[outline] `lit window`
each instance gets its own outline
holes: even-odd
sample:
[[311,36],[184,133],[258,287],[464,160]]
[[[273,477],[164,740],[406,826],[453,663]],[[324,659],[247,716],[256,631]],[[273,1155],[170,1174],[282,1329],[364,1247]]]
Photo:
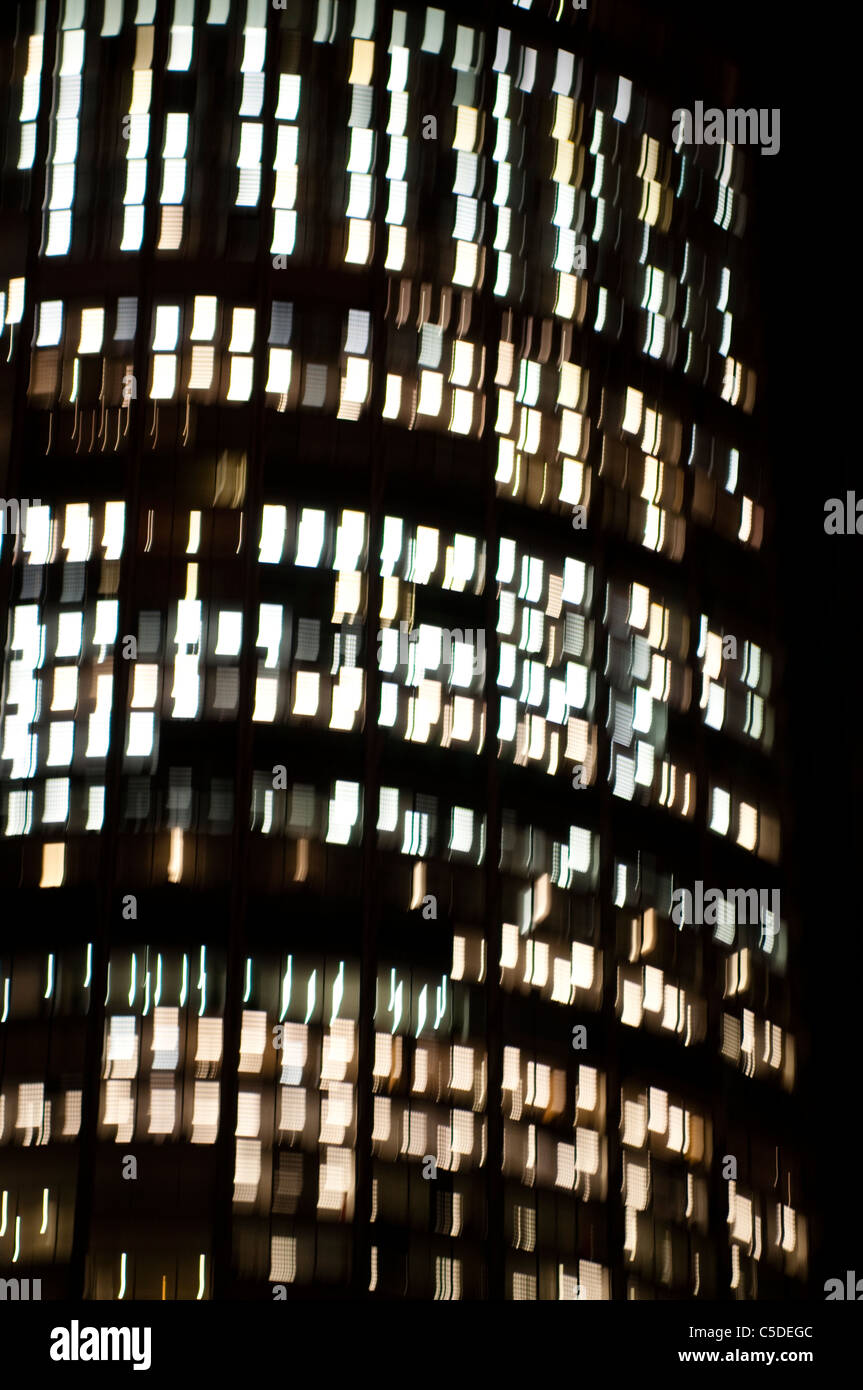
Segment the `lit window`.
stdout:
[[730,793],[714,786],[712,794],[710,829],[718,834],[727,835],[730,825]]
[[371,222],[352,219],[349,223],[348,243],[345,254],[345,263],[367,265],[370,256],[371,240]]
[[298,566],[317,567],[320,562],[325,537],[326,515],[325,511],[309,508],[302,509],[297,536],[297,546],[295,562]]
[[282,348],[271,348],[269,354],[269,374],[266,387],[267,392],[285,393],[289,390],[291,376],[292,356],[291,350]]
[[150,396],[151,400],[172,399],[175,393],[177,369],[177,356],[172,353],[154,354],[153,361],[153,375]]
[[211,388],[214,374],[215,351],[212,346],[195,345],[192,350],[188,386],[188,390],[207,390]]
[[56,301],[43,301],[39,307],[39,329],[36,343],[36,347],[49,347],[59,345],[62,334],[63,312],[63,303],[60,299]]
[[420,390],[417,408],[417,414],[438,417],[442,406],[443,378],[442,373],[423,370],[420,374]]
[[293,121],[297,119],[301,89],[301,79],[299,75],[282,73],[279,79],[279,88],[277,108],[275,112],[275,118],[280,121]]
[[456,246],[456,254],[453,272],[453,284],[472,288],[476,281],[478,257],[478,247],[472,242],[457,241]]
[[57,667],[54,672],[53,693],[51,705],[52,712],[65,711],[74,711],[77,705],[78,689],[78,667]]
[[287,512],[285,507],[265,504],[263,508],[261,534],[259,545],[259,562],[272,564],[281,562],[287,525]]
[[231,360],[229,386],[227,394],[227,401],[248,401],[252,393],[254,366],[254,358],[250,356],[233,356]]
[[316,672],[298,671],[295,678],[295,697],[292,711],[295,715],[306,716],[317,715],[319,704],[320,675]]
[[211,341],[215,333],[218,300],[215,296],[195,296],[193,322],[190,337],[192,341]]
[[78,612],[61,612],[58,617],[57,641],[55,653],[56,657],[78,657],[81,651],[83,624],[83,614]]
[[235,308],[233,312],[232,329],[232,335],[229,347],[230,353],[251,353],[254,343],[255,321],[255,310],[251,308]]

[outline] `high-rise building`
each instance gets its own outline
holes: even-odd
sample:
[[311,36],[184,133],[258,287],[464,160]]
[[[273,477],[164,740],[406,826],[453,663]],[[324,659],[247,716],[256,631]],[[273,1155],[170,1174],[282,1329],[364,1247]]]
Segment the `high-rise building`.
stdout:
[[763,416],[757,240],[758,111],[704,144],[675,114],[740,109],[735,70],[689,49],[658,6],[553,3],[400,5],[371,0],[38,0],[18,5],[6,40],[0,262],[3,660],[0,833],[0,1274],[42,1279],[42,1298],[180,1299],[314,1296],[598,1300],[799,1297],[808,1286],[807,1176],[799,1150],[798,923],[783,856],[788,805],[769,464]]

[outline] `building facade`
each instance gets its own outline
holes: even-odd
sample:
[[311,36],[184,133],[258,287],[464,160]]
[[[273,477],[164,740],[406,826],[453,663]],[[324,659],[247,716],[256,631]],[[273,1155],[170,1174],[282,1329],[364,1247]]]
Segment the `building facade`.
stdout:
[[[674,141],[673,110],[735,102],[731,70],[667,58],[668,21],[624,5],[396,6],[371,0],[40,0],[19,6],[6,60],[0,375],[5,520],[0,566],[4,609],[0,846],[6,906],[0,952],[0,1272],[41,1278],[44,1298],[752,1299],[801,1297],[808,1284],[807,1178],[798,1154],[799,925],[783,871],[786,796],[769,465],[763,436],[755,222],[759,149]],[[683,889],[703,910],[675,913]]]

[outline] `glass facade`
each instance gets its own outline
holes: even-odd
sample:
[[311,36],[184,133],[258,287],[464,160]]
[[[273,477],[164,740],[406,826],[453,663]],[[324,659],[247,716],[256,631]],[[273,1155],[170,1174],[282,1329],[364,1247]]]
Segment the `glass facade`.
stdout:
[[0,953],[0,1267],[43,1278],[43,1296],[183,1300],[338,1292],[426,1299],[598,1300],[798,1297],[808,1284],[808,1232],[797,1101],[799,927],[784,868],[783,729],[768,469],[760,420],[757,265],[751,243],[757,151],[672,140],[672,94],[650,86],[651,25],[642,17],[642,60],[620,73],[615,24],[561,4],[397,8],[380,0],[36,0],[8,42],[0,347],[5,489],[0,855],[7,892]]

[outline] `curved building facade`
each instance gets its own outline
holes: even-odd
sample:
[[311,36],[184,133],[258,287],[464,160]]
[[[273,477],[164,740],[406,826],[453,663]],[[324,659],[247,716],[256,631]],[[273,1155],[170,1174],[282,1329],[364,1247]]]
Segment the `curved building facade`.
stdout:
[[0,568],[4,606],[0,845],[7,909],[0,944],[0,1269],[42,1279],[43,1298],[739,1299],[802,1297],[808,1279],[807,1179],[798,1155],[798,922],[783,868],[787,802],[757,281],[758,147],[687,140],[674,112],[737,105],[733,70],[694,59],[663,16],[612,3],[404,6],[372,0],[41,0],[21,6],[7,39],[0,313],[5,523]]

